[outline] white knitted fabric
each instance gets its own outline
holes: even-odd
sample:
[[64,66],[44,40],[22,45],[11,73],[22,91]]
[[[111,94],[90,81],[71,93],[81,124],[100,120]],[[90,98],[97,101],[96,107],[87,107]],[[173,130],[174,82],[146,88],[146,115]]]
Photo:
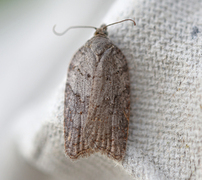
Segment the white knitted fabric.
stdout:
[[147,179],[151,180],[162,179],[202,179],[202,148],[202,39],[202,0],[181,0],[177,1],[173,0],[123,0],[118,0],[103,20],[104,23],[110,23],[127,18],[135,18],[136,26],[131,22],[126,22],[112,26],[108,28],[109,37],[122,51],[125,55],[130,69],[131,93],[131,109],[128,141],[126,154],[123,163],[118,165],[100,154],[96,154],[88,158],[73,162],[64,154],[63,119],[63,105],[65,81],[62,82],[62,87],[59,89],[52,115],[46,121],[42,120],[39,130],[30,132],[23,141],[17,142],[20,151],[24,158],[41,170],[58,177],[58,179],[79,180],[89,180],[94,179],[99,180],[116,179],[121,180],[128,179]]

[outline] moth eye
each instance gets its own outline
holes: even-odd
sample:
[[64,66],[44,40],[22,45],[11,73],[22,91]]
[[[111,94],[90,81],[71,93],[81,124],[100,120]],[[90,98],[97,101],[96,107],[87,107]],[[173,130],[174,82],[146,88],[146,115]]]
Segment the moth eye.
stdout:
[[87,74],[87,77],[90,78],[92,76],[89,74]]

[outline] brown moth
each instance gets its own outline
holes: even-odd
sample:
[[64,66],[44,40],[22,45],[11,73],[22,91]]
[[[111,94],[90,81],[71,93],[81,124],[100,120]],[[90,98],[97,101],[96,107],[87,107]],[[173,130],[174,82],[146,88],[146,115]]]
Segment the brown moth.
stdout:
[[[103,25],[99,28],[95,28],[96,32],[92,38],[86,42],[86,44],[79,49],[73,57],[69,66],[66,84],[64,104],[64,127],[65,149],[66,154],[72,159],[77,159],[81,157],[85,157],[96,152],[100,152],[115,160],[121,161],[125,155],[128,133],[130,106],[130,87],[128,65],[125,57],[120,50],[111,42],[107,36],[107,25]],[[130,19],[127,19],[116,23],[119,23],[128,20],[134,21]],[[63,35],[69,28],[65,32],[57,35]]]

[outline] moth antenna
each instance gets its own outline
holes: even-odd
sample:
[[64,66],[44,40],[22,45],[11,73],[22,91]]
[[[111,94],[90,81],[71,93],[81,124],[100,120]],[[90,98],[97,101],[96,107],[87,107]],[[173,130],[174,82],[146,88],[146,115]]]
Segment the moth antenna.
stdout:
[[136,25],[136,22],[132,19],[126,19],[121,21],[120,21],[106,25],[105,28],[112,25],[124,22],[125,21],[131,21],[135,24],[133,25]]
[[94,28],[95,30],[98,28],[91,26],[72,26],[66,29],[64,32],[60,33],[56,32],[55,27],[57,26],[55,25],[54,24],[53,29],[54,34],[59,35],[57,36],[62,36],[63,35],[68,31],[71,29],[78,28]]

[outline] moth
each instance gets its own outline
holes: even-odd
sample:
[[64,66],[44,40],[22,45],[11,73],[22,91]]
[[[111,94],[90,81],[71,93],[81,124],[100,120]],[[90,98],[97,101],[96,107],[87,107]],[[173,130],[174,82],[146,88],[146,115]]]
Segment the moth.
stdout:
[[[64,100],[64,128],[65,150],[66,154],[72,159],[77,159],[81,157],[86,157],[96,152],[99,152],[117,161],[121,161],[125,155],[128,133],[130,109],[130,85],[127,61],[120,49],[113,44],[107,36],[107,27],[114,24],[129,20],[133,21],[135,26],[135,21],[131,19],[125,19],[125,20],[107,25],[103,25],[99,28],[95,28],[96,30],[93,37],[87,41],[85,45],[80,48],[73,57],[69,66],[66,84]],[[81,26],[72,26],[62,33],[58,33],[54,31],[57,35],[62,35],[71,28],[77,28]]]

